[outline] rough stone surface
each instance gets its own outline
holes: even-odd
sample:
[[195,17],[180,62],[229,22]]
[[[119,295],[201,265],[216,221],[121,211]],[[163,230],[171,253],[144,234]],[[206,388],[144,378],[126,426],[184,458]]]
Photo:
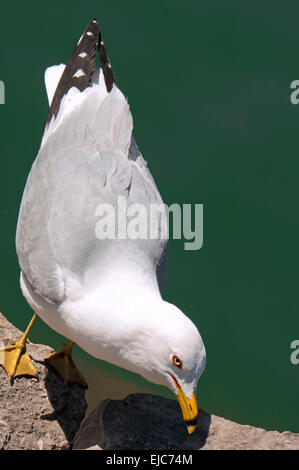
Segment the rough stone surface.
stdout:
[[[267,431],[247,425],[241,425],[200,410],[198,427],[192,435],[188,435],[177,401],[149,394],[132,394],[122,400],[104,400],[96,407],[84,423],[80,431],[76,436],[87,407],[84,390],[79,384],[65,385],[54,370],[45,366],[43,358],[53,351],[47,346],[28,343],[27,350],[38,371],[38,378],[16,378],[12,386],[4,370],[0,366],[0,449],[21,449],[52,450],[70,449],[73,441],[73,449],[100,450],[139,450],[148,449],[153,450],[238,449],[242,450],[251,449],[261,450],[276,449],[299,449],[299,435],[286,432]],[[15,343],[22,334],[0,314],[0,340],[6,345]]]
[[214,449],[237,450],[299,449],[299,434],[293,434],[289,432],[280,433],[275,431],[270,431],[246,425],[241,425],[222,418],[208,414],[200,409],[198,428],[192,435],[188,435],[181,416],[181,412],[177,402],[166,398],[149,394],[131,394],[123,400],[106,400],[99,403],[84,423],[74,443],[73,449],[114,450],[141,450],[145,449],[158,450],[174,450],[178,449],[193,450],[197,449],[208,450]]
[[[17,449],[56,450],[69,449],[86,411],[85,389],[78,384],[65,385],[54,370],[44,365],[43,358],[54,350],[43,345],[28,343],[27,350],[38,372],[38,378],[20,377],[15,379],[12,386],[4,369],[0,366],[0,450]],[[0,313],[0,339],[5,345],[14,344],[20,337],[22,333],[7,321],[4,316]]]

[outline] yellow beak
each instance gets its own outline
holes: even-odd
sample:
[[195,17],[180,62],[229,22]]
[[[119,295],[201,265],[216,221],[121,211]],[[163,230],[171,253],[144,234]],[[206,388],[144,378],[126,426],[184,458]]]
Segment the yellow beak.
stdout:
[[176,380],[174,379],[175,383],[178,393],[177,397],[182,410],[183,418],[185,422],[189,434],[193,433],[195,429],[197,424],[198,412],[197,402],[195,392],[189,400]]

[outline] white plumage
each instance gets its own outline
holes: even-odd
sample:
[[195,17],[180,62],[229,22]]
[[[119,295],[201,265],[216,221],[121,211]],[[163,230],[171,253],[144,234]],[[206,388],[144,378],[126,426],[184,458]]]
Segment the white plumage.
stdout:
[[[162,200],[145,162],[133,138],[133,120],[127,101],[114,82],[110,92],[106,84],[105,63],[102,70],[93,70],[90,84],[80,91],[76,86],[70,87],[61,99],[57,115],[53,114],[45,128],[40,148],[26,184],[19,215],[16,244],[21,271],[21,287],[28,302],[41,318],[55,330],[74,341],[92,355],[139,373],[149,380],[168,386],[178,395],[178,386],[190,400],[205,364],[205,350],[197,328],[178,308],[164,301],[160,293],[166,257],[167,240],[159,238],[155,240],[100,240],[95,236],[96,208],[101,203],[116,205],[118,196],[125,196],[128,204],[138,202],[148,209],[150,204],[161,204]],[[45,78],[49,104],[53,104],[68,68],[62,64],[46,69]],[[87,30],[79,42],[76,60],[85,60],[84,41],[91,40]],[[182,359],[183,367],[177,368],[171,359],[176,354]]]

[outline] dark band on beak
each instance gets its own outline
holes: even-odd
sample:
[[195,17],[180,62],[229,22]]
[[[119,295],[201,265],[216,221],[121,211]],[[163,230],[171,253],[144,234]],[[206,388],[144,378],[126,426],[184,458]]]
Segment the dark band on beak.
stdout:
[[191,420],[186,420],[184,421],[187,427],[192,426],[196,426],[197,424],[198,419],[198,415],[196,415],[196,417]]
[[191,397],[186,396],[180,385],[178,381],[174,375],[170,374],[173,380],[177,390],[177,397],[182,410],[183,418],[187,428],[189,434],[193,433],[196,428],[198,417],[198,410],[195,391]]

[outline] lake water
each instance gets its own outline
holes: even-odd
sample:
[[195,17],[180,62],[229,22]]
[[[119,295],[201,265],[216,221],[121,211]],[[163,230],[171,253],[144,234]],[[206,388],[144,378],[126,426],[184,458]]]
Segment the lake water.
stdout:
[[[135,137],[166,203],[202,203],[204,207],[204,245],[200,251],[184,251],[183,240],[171,241],[165,298],[183,309],[199,327],[207,348],[207,367],[198,387],[199,404],[205,410],[239,422],[274,429],[299,432],[298,399],[299,367],[290,363],[290,343],[299,336],[298,293],[298,235],[299,107],[290,102],[290,83],[299,78],[299,5],[292,2],[240,2],[231,0],[207,2],[167,0],[147,3],[134,1],[53,1],[49,3],[7,2],[1,6],[0,79],[5,85],[5,104],[0,105],[1,142],[0,147],[0,224],[0,253],[1,257],[0,310],[20,328],[24,329],[32,314],[21,293],[18,280],[19,272],[14,243],[17,215],[26,178],[39,146],[41,133],[47,110],[47,101],[43,81],[44,68],[67,60],[88,21],[95,16],[100,20],[103,34],[119,85],[129,99],[135,121]],[[135,391],[147,391],[171,396],[170,392],[150,384],[135,375],[91,358],[77,348],[75,352],[83,372],[91,384],[89,394],[91,405],[101,398],[122,396]],[[31,340],[58,347],[62,339],[39,320],[32,332]]]

